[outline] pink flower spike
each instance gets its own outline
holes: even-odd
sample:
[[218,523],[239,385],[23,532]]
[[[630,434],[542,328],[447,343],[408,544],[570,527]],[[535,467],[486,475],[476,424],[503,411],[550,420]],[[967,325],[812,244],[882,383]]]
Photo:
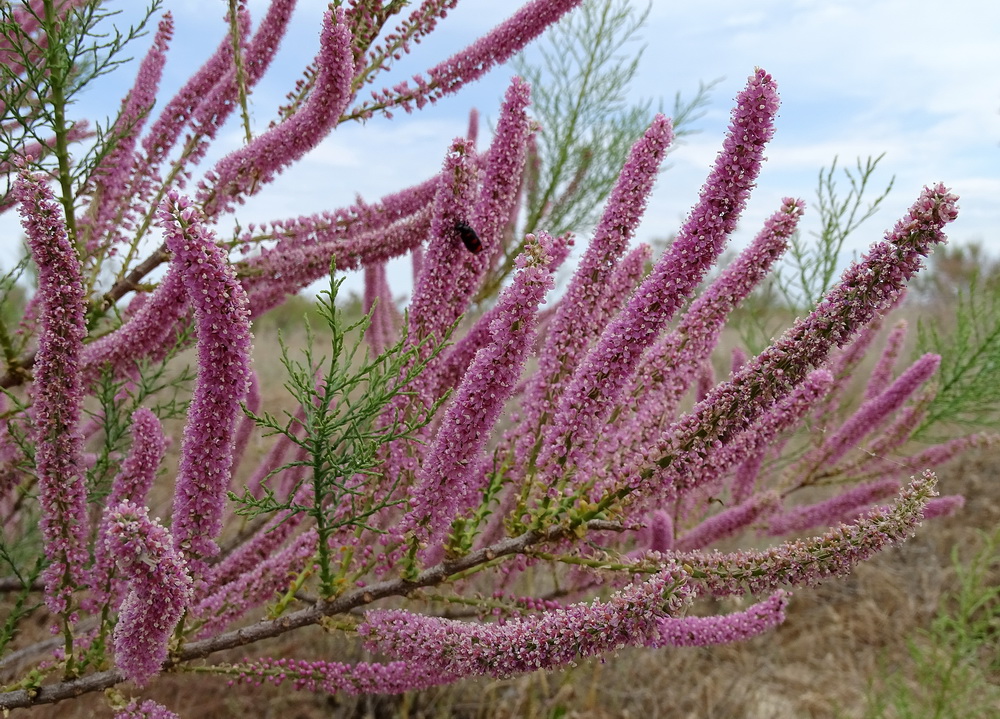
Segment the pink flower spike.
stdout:
[[230,208],[233,202],[254,194],[257,190],[316,146],[337,123],[350,98],[354,64],[350,33],[344,22],[344,8],[338,8],[325,14],[321,38],[321,50],[315,61],[318,71],[314,85],[305,104],[290,118],[257,137],[253,141],[220,160],[207,176],[215,178],[211,185],[203,184],[197,196],[207,216],[213,217]]
[[889,335],[886,341],[882,354],[872,372],[865,388],[865,400],[870,400],[882,392],[891,382],[893,374],[893,368],[901,350],[907,334],[907,320],[900,320]]
[[523,251],[516,260],[518,269],[512,285],[501,293],[490,327],[492,341],[478,353],[466,372],[455,396],[448,406],[435,440],[418,473],[417,485],[411,493],[411,510],[404,521],[404,532],[419,521],[418,539],[438,540],[452,520],[470,508],[481,493],[483,477],[478,476],[480,455],[505,404],[515,389],[534,337],[538,307],[553,284],[550,268],[551,259],[546,251],[552,240],[544,232],[538,242],[532,234],[527,236]]
[[[689,490],[693,483],[688,469],[701,463],[713,444],[727,442],[798,385],[809,371],[825,360],[834,347],[845,345],[866,325],[894,304],[906,283],[922,266],[922,260],[936,244],[945,242],[943,226],[957,217],[957,197],[941,185],[925,188],[904,219],[859,262],[853,264],[807,318],[798,321],[767,349],[740,369],[731,380],[716,387],[707,398],[665,432],[654,449],[646,451],[647,463],[630,481],[633,489],[641,485],[651,489],[659,499]],[[659,481],[669,472],[670,482]]]
[[166,441],[160,421],[152,411],[146,408],[138,408],[132,415],[131,437],[133,446],[113,481],[111,493],[106,499],[106,506],[112,506],[122,501],[127,500],[139,505],[145,504],[147,492],[152,486],[166,449]]
[[164,229],[167,247],[175,256],[174,262],[181,273],[190,301],[195,307],[198,341],[198,378],[188,412],[175,491],[172,530],[176,547],[192,564],[192,574],[200,577],[204,568],[200,560],[218,552],[214,539],[220,533],[224,501],[230,482],[234,436],[241,402],[246,396],[250,383],[251,334],[246,295],[226,257],[224,250],[215,244],[213,235],[203,227],[201,218],[188,199],[171,191],[160,206],[159,217]]
[[[629,392],[634,411],[623,433],[625,439],[642,446],[655,438],[675,415],[677,406],[694,379],[705,377],[697,370],[710,358],[729,315],[736,306],[746,298],[767,274],[786,248],[788,240],[793,234],[803,213],[804,204],[799,200],[784,198],[781,208],[769,217],[751,244],[734,259],[688,308],[674,330],[665,336],[647,352],[631,383]],[[703,399],[710,387],[700,387],[698,400]]]
[[858,564],[890,545],[907,539],[921,522],[926,505],[936,495],[936,475],[926,470],[920,477],[913,477],[890,506],[873,508],[852,522],[838,525],[822,535],[803,540],[792,540],[762,551],[741,551],[728,554],[697,551],[677,554],[672,558],[693,567],[692,577],[701,583],[706,591],[717,597],[771,591],[782,585],[804,586],[814,584],[827,577],[847,575]]
[[375,354],[383,352],[397,341],[400,319],[394,305],[392,294],[388,283],[385,262],[365,264],[364,271],[365,288],[364,303],[364,312],[372,313],[371,324],[366,333],[366,340]]
[[473,149],[466,139],[454,139],[444,160],[442,176],[446,179],[439,186],[434,200],[430,242],[423,256],[421,275],[414,288],[409,311],[410,341],[415,344],[433,336],[437,342],[442,341],[447,330],[464,310],[471,288],[469,276],[479,274],[478,268],[470,266],[474,257],[463,245],[457,225],[467,221],[469,209],[475,203],[477,188],[478,172]]
[[[180,136],[186,125],[190,122],[195,109],[207,96],[232,63],[232,38],[227,34],[221,41],[212,55],[163,108],[159,116],[142,142],[145,153],[144,170],[147,173],[164,161]],[[241,29],[245,31],[249,28],[245,21]],[[151,181],[147,190],[152,188]]]
[[191,615],[206,622],[200,627],[199,636],[208,637],[220,632],[230,623],[243,616],[252,609],[274,598],[288,588],[291,578],[295,576],[295,568],[305,566],[316,551],[316,531],[308,531],[298,536],[285,548],[275,551],[269,556],[263,558],[234,580],[222,585],[192,608]]
[[[132,446],[119,472],[113,480],[111,492],[105,500],[105,506],[111,507],[127,501],[139,506],[146,504],[146,496],[153,483],[166,449],[166,440],[159,420],[153,412],[146,408],[139,408],[132,414]],[[112,573],[112,562],[107,553],[105,539],[108,529],[106,521],[101,521],[94,549],[94,563],[90,573],[91,596],[88,601],[90,611],[98,611],[109,599],[108,591]]]
[[485,251],[478,255],[480,268],[474,279],[478,280],[492,258],[500,252],[503,229],[509,219],[519,191],[531,129],[527,112],[530,101],[530,86],[520,78],[515,77],[505,94],[493,141],[486,156],[480,195],[471,216],[472,226],[478,234]]
[[778,495],[772,491],[753,496],[742,504],[727,509],[706,519],[677,540],[676,547],[677,551],[688,551],[707,547],[744,529],[777,509],[780,503]]
[[794,507],[771,518],[768,524],[767,533],[772,536],[780,536],[824,526],[849,519],[852,514],[898,492],[900,483],[891,477],[870,482],[848,489],[829,499],[813,504]]
[[952,516],[963,508],[965,504],[965,497],[961,495],[948,495],[935,498],[929,501],[924,509],[923,516],[925,520],[941,517]]
[[[237,22],[240,29],[240,44],[243,55],[244,81],[247,88],[254,86],[266,72],[274,57],[288,28],[297,0],[271,0],[266,14],[261,20],[253,37],[248,40],[250,18],[244,0],[240,5]],[[220,128],[238,105],[238,89],[235,64],[232,60],[232,36],[225,39],[228,44],[226,60],[227,70],[208,92],[202,94],[194,112],[192,124],[195,133],[210,138],[215,136]],[[198,151],[199,158],[203,151]]]
[[823,399],[835,382],[833,375],[826,368],[813,371],[790,393],[769,410],[747,431],[741,434],[732,442],[725,447],[736,465],[731,482],[731,495],[735,503],[743,503],[753,494],[757,478],[767,453],[776,449],[773,443],[776,437],[793,426]]
[[358,631],[369,648],[455,678],[484,675],[500,678],[537,670],[567,665],[579,658],[599,655],[628,646],[644,646],[656,640],[659,619],[677,614],[690,600],[692,595],[685,572],[672,564],[644,581],[634,583],[614,594],[606,601],[572,605],[541,614],[511,619],[502,624],[476,624],[419,615],[400,610],[370,610]]
[[123,206],[132,200],[127,191],[129,182],[133,179],[133,169],[137,139],[154,104],[166,59],[166,54],[174,29],[172,14],[167,11],[162,18],[152,46],[139,68],[134,86],[123,101],[119,116],[109,135],[114,141],[109,152],[95,169],[96,185],[91,211],[81,224],[81,235],[86,239],[89,253],[96,251],[101,237],[109,230],[116,231],[115,217],[125,213]]
[[115,714],[114,719],[180,719],[179,715],[171,711],[164,706],[152,700],[145,700],[140,703],[138,699],[133,699],[129,704]]
[[[557,479],[558,467],[579,465],[592,443],[597,426],[620,399],[645,350],[654,343],[668,321],[703,278],[708,269],[721,252],[746,203],[762,163],[764,146],[774,133],[773,121],[779,104],[776,86],[770,75],[758,68],[738,97],[724,143],[698,201],[674,242],[615,319],[610,323],[580,366],[560,400],[555,420],[546,434],[545,447],[539,460],[548,484]],[[783,211],[792,225],[802,213],[801,204],[787,199]],[[625,212],[638,215],[637,207],[623,208]]]
[[89,384],[97,380],[103,370],[109,368],[113,377],[119,378],[133,371],[139,361],[147,358],[153,361],[162,360],[170,349],[177,344],[177,334],[182,330],[182,321],[188,317],[189,308],[181,274],[172,266],[154,291],[150,296],[138,295],[142,305],[116,330],[85,346],[82,355],[82,372],[84,384]]
[[397,694],[453,682],[456,678],[419,663],[399,661],[383,663],[373,662],[360,662],[352,664],[337,662],[298,660],[283,657],[279,659],[265,658],[238,667],[242,670],[240,681],[259,685],[265,678],[276,685],[289,681],[295,689],[330,694],[364,695],[373,694]]
[[568,12],[580,4],[582,0],[533,0],[518,10],[515,14],[465,49],[427,71],[429,80],[419,75],[413,76],[412,83],[402,82],[392,88],[372,93],[374,99],[351,109],[349,116],[369,117],[376,109],[391,117],[388,108],[401,107],[409,112],[414,104],[418,109],[456,91],[463,86],[480,78],[497,65],[503,64]]
[[108,528],[106,540],[108,552],[115,558],[120,574],[128,581],[128,594],[120,607],[118,622],[114,631],[115,663],[127,678],[143,686],[156,674],[167,657],[168,641],[192,596],[193,584],[182,557],[172,548],[170,533],[156,521],[148,517],[147,509],[126,501],[107,510],[106,521]]
[[785,611],[788,601],[788,593],[783,590],[778,590],[769,599],[753,605],[745,610],[727,615],[702,617],[695,616],[679,618],[669,617],[659,620],[659,635],[648,646],[656,648],[667,646],[706,646],[724,644],[750,639],[774,628],[785,620]]
[[620,288],[620,283],[629,273],[617,274],[617,268],[637,227],[673,134],[669,119],[658,114],[643,136],[635,142],[607,201],[602,217],[570,283],[555,310],[555,315],[547,328],[544,345],[539,354],[538,367],[525,390],[525,413],[516,431],[511,434],[511,440],[517,444],[518,464],[530,463],[529,448],[536,445],[542,416],[555,416],[558,404],[557,389],[563,378],[571,376],[588,347],[604,327],[613,311],[621,306],[622,296],[610,294]]
[[673,521],[670,514],[662,510],[656,510],[652,514],[649,524],[649,547],[650,551],[663,553],[668,551],[673,548],[674,540],[674,530]]
[[49,563],[43,574],[46,604],[53,614],[70,614],[73,591],[82,584],[84,568],[89,560],[85,477],[83,472],[81,439],[77,427],[83,400],[79,363],[86,331],[84,311],[86,301],[77,252],[67,234],[60,207],[42,178],[22,170],[14,185],[13,194],[18,204],[29,249],[38,269],[38,288],[35,299],[41,325],[34,368],[33,437],[39,498],[42,510],[40,524],[45,555]]
[[926,353],[880,394],[868,400],[826,441],[821,449],[822,462],[824,466],[835,464],[865,436],[872,432],[889,416],[896,411],[936,372],[941,360],[940,356]]

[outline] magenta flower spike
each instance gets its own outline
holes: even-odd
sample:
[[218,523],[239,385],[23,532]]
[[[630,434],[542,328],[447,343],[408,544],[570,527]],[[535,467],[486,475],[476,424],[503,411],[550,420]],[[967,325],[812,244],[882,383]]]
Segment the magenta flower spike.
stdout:
[[745,610],[727,615],[703,617],[695,616],[679,618],[669,617],[659,620],[659,635],[648,646],[654,647],[675,646],[706,646],[724,644],[750,639],[774,628],[785,620],[785,612],[788,602],[788,593],[779,589],[766,600],[753,605]]
[[146,408],[139,408],[132,415],[131,435],[132,439],[132,447],[113,482],[111,492],[105,500],[106,506],[112,506],[127,500],[139,505],[145,505],[147,492],[152,486],[166,450],[166,441],[160,421],[152,411]]
[[502,624],[476,624],[419,615],[399,610],[376,610],[368,612],[364,623],[358,629],[368,648],[454,678],[485,675],[498,678],[567,665],[579,658],[593,656],[629,646],[645,646],[656,639],[659,619],[677,614],[691,599],[692,591],[685,583],[687,579],[685,572],[671,564],[649,579],[626,587],[604,602],[596,601],[591,604],[577,604],[542,614],[508,620]]
[[276,250],[263,255],[247,264],[262,273],[247,279],[248,290],[251,295],[252,312],[255,317],[284,301],[287,295],[296,293],[314,281],[330,274],[331,258],[336,257],[338,270],[352,270],[373,262],[380,262],[407,253],[426,241],[431,225],[431,213],[428,207],[413,216],[402,219],[383,230],[375,230],[358,236],[311,245]]
[[[528,142],[531,132],[527,110],[530,100],[530,86],[520,78],[515,77],[505,94],[493,141],[485,159],[482,183],[477,203],[470,217],[472,227],[477,234],[485,251],[478,255],[479,272],[471,278],[477,283],[489,262],[500,252],[502,232],[508,221],[520,188]],[[470,138],[469,143],[474,145],[475,140]],[[474,288],[469,287],[470,295]]]
[[43,545],[48,564],[43,574],[46,604],[52,613],[68,615],[72,610],[72,594],[82,584],[84,567],[89,561],[87,542],[89,528],[86,506],[86,487],[78,426],[83,399],[80,372],[80,357],[86,330],[84,317],[85,299],[79,257],[67,234],[61,210],[42,178],[23,170],[15,182],[13,190],[32,257],[38,268],[38,289],[35,296],[41,327],[34,367],[33,412],[33,438],[39,499],[42,509],[40,523]]
[[129,200],[128,186],[133,177],[137,139],[155,102],[156,95],[166,60],[166,52],[173,33],[173,17],[168,11],[160,22],[153,44],[139,68],[134,86],[124,100],[117,121],[109,134],[117,139],[111,150],[95,170],[96,181],[95,198],[91,205],[91,214],[81,222],[81,234],[86,240],[88,255],[96,252],[101,239],[109,229],[114,229],[112,224],[115,218],[125,214],[126,209],[121,206],[122,199]]
[[674,542],[674,528],[673,521],[670,514],[662,510],[658,510],[653,512],[649,522],[649,551],[664,553],[673,548]]
[[544,344],[538,356],[538,368],[527,385],[521,422],[509,437],[516,444],[517,465],[526,469],[535,459],[530,454],[546,417],[552,419],[557,409],[556,389],[560,379],[571,375],[588,346],[606,324],[613,307],[620,306],[621,296],[612,296],[610,282],[636,228],[673,135],[670,120],[659,114],[642,137],[632,146],[629,156],[607,201],[603,215],[570,283],[555,310],[555,315],[546,328]]
[[849,519],[860,510],[899,492],[899,482],[892,478],[884,478],[852,487],[825,501],[808,505],[795,507],[771,517],[768,522],[767,533],[773,536],[781,536],[822,526],[826,526]]
[[[105,500],[105,506],[113,507],[126,500],[137,506],[145,506],[147,493],[152,486],[166,450],[166,440],[159,420],[153,412],[146,408],[139,408],[133,413],[131,430],[132,446],[119,472],[113,480],[111,492]],[[89,611],[98,611],[110,597],[108,592],[112,571],[112,558],[108,556],[105,540],[108,531],[107,516],[99,526],[97,539],[94,546],[94,562],[89,574],[90,597],[87,601]]]
[[691,576],[708,592],[717,597],[750,593],[758,594],[771,591],[783,585],[801,586],[814,584],[825,578],[846,575],[858,564],[890,545],[906,540],[921,522],[926,505],[936,495],[936,475],[926,470],[920,477],[913,477],[903,488],[891,506],[873,508],[852,522],[839,524],[822,535],[804,540],[792,540],[765,550],[748,550],[725,554],[717,551],[676,553],[673,558],[692,567]]
[[753,494],[757,478],[769,447],[775,438],[806,416],[829,391],[835,380],[827,369],[819,369],[810,373],[800,385],[768,411],[746,432],[740,434],[719,453],[725,456],[719,461],[702,463],[702,467],[720,473],[732,465],[736,467],[731,481],[730,492],[734,502],[741,504]]
[[419,663],[402,661],[382,663],[364,662],[350,664],[338,662],[299,660],[288,658],[265,658],[252,663],[239,665],[241,673],[238,681],[258,686],[266,680],[276,685],[289,681],[296,690],[337,694],[360,695],[369,694],[397,694],[452,682],[456,679]]
[[240,200],[255,193],[259,188],[315,147],[337,123],[350,98],[354,66],[351,35],[344,23],[344,9],[340,8],[325,15],[321,37],[321,49],[315,61],[318,70],[314,86],[305,104],[292,116],[219,161],[200,188],[198,198],[208,216],[213,217],[230,208],[234,200]]
[[436,175],[418,184],[384,197],[379,202],[369,203],[359,198],[355,204],[348,207],[312,215],[273,221],[260,226],[257,232],[246,231],[241,238],[247,241],[253,240],[255,236],[259,239],[273,239],[278,242],[273,249],[262,252],[261,259],[274,255],[279,255],[300,246],[350,240],[374,231],[383,230],[397,222],[418,214],[433,202],[442,181],[441,175]]
[[[703,461],[717,443],[724,445],[737,433],[745,429],[770,406],[793,389],[809,371],[825,359],[832,348],[848,343],[855,333],[893,304],[906,282],[920,268],[922,259],[935,245],[944,241],[943,226],[957,217],[957,197],[939,185],[924,190],[905,218],[859,262],[847,269],[839,282],[808,317],[795,323],[778,341],[744,366],[729,382],[720,385],[689,414],[676,422],[666,431],[654,448],[645,454],[647,463],[630,480],[631,488],[618,490],[624,495],[641,486],[660,498],[692,489],[688,469]],[[670,481],[661,481],[668,474]]]
[[116,713],[113,719],[180,719],[179,715],[171,711],[164,706],[152,700],[146,700],[141,702],[137,699],[133,699],[130,703]]
[[169,532],[156,521],[149,518],[146,508],[126,501],[107,509],[106,521],[108,529],[106,539],[107,549],[116,562],[121,576],[127,581],[128,593],[119,610],[119,617],[114,633],[115,663],[126,677],[141,686],[158,673],[167,656],[169,638],[192,596],[193,583],[181,555],[173,549]]
[[900,320],[890,333],[887,339],[882,353],[872,372],[865,389],[864,400],[869,400],[880,394],[889,385],[892,380],[894,365],[900,353],[907,334],[907,320]]
[[965,497],[961,495],[948,495],[935,498],[929,501],[924,509],[923,516],[925,520],[946,516],[951,516],[961,510],[965,504]]
[[474,256],[463,245],[457,226],[465,222],[470,208],[474,206],[477,189],[478,171],[472,149],[467,140],[458,137],[452,143],[444,162],[442,175],[446,179],[439,187],[434,203],[430,242],[425,251],[421,276],[416,284],[410,305],[409,324],[411,342],[416,343],[432,336],[438,342],[443,340],[448,329],[464,309],[469,283],[468,274],[479,274],[471,267]]
[[675,546],[676,551],[688,551],[705,548],[721,540],[734,535],[777,510],[781,501],[775,492],[764,492],[753,496],[741,504],[724,510],[704,520],[678,539]]
[[924,466],[933,467],[944,463],[964,452],[974,449],[997,446],[1000,442],[1000,436],[989,433],[977,433],[968,436],[955,438],[930,447],[914,455],[910,460],[912,466]]
[[476,144],[478,139],[480,118],[478,110],[474,107],[470,110],[468,122],[468,129],[466,135],[467,139],[474,145]]
[[[248,39],[250,19],[243,2],[240,2],[238,24],[241,30],[240,39],[245,88],[250,88],[258,82],[267,70],[279,48],[298,0],[271,0],[266,13],[253,37]],[[238,106],[238,88],[235,64],[232,60],[232,36],[224,40],[230,44],[225,64],[225,73],[199,100],[194,110],[191,123],[194,133],[209,138],[214,137],[225,121]],[[196,155],[199,159],[205,150],[201,150]]]
[[376,355],[396,343],[398,331],[397,319],[390,288],[387,282],[385,263],[371,263],[364,266],[365,291],[364,300],[365,313],[372,313],[371,324],[366,334],[366,339]]
[[490,328],[493,340],[476,354],[444,416],[435,439],[419,470],[416,487],[411,492],[410,511],[404,521],[404,531],[414,527],[420,540],[438,540],[453,519],[472,507],[484,481],[479,464],[480,456],[505,404],[515,389],[534,337],[538,307],[553,284],[547,251],[552,239],[544,234],[537,240],[528,234],[523,251],[516,261],[518,269],[513,284],[502,292]]
[[[545,471],[548,483],[555,479],[560,467],[578,465],[590,449],[597,426],[620,399],[645,350],[656,340],[665,325],[704,276],[711,264],[721,252],[745,205],[762,164],[764,146],[774,133],[773,122],[779,103],[775,84],[769,74],[758,68],[738,97],[724,144],[697,204],[675,240],[628,303],[603,332],[596,344],[576,370],[569,385],[561,396],[555,420],[547,432],[539,465],[549,464]],[[788,212],[794,219],[801,213],[801,207],[796,206]],[[635,206],[622,209],[638,215]]]
[[161,205],[159,216],[164,228],[167,248],[176,256],[174,260],[195,310],[198,340],[198,378],[188,413],[175,491],[172,530],[176,548],[189,560],[194,576],[203,574],[202,560],[218,552],[214,539],[220,533],[224,501],[230,482],[234,436],[241,402],[246,396],[250,381],[250,330],[246,295],[224,253],[214,242],[214,237],[203,226],[200,214],[188,199],[172,192]]
[[223,585],[192,608],[191,616],[205,621],[198,633],[202,636],[210,636],[222,630],[233,621],[245,615],[250,609],[260,606],[286,590],[294,573],[288,568],[301,566],[316,553],[316,534],[314,530],[298,536],[287,546],[264,558],[232,581]]
[[[269,522],[249,540],[238,547],[224,559],[212,566],[205,578],[208,587],[219,587],[229,584],[241,576],[256,569],[270,557],[281,551],[281,547],[298,528],[303,518],[302,514],[290,513],[283,513],[275,519]],[[205,592],[200,590],[195,597],[197,601],[203,601]]]
[[379,109],[390,118],[392,114],[387,108],[399,106],[408,112],[412,111],[414,105],[418,109],[458,90],[463,86],[480,78],[495,66],[503,64],[568,12],[580,4],[582,0],[533,0],[521,8],[511,17],[459,53],[427,71],[428,80],[419,75],[412,77],[413,85],[404,81],[391,89],[385,88],[380,92],[373,91],[371,100],[351,110],[350,115],[368,118]]
[[90,384],[96,380],[106,367],[116,379],[135,371],[140,361],[147,358],[153,361],[162,360],[177,343],[176,338],[181,329],[182,320],[188,316],[190,308],[181,273],[173,266],[167,272],[157,289],[149,296],[137,295],[135,301],[138,307],[117,330],[85,346],[82,353],[82,373],[84,384]]
[[710,357],[730,313],[768,273],[775,262],[786,249],[788,239],[796,229],[805,207],[801,200],[784,198],[782,207],[765,221],[764,227],[754,240],[689,307],[674,330],[665,336],[647,352],[630,383],[628,403],[632,406],[632,413],[616,436],[619,442],[643,445],[653,441],[675,414],[683,395],[699,375],[698,370]]
[[[143,171],[148,175],[163,162],[176,143],[184,129],[190,122],[196,108],[211,94],[211,90],[232,64],[232,38],[227,34],[221,41],[213,54],[201,67],[164,106],[163,110],[142,141],[145,154]],[[244,34],[249,30],[249,19],[245,14],[241,14],[242,22],[239,27]],[[151,177],[144,188],[151,193],[153,185]],[[148,201],[148,195],[142,194],[143,199]]]
[[[147,200],[152,196],[156,170],[176,143],[186,126],[190,129],[182,155],[174,173],[195,164],[204,157],[211,141],[238,106],[238,90],[233,52],[233,38],[227,32],[215,52],[165,107],[163,112],[144,142],[146,152],[140,196]],[[239,46],[243,51],[244,84],[248,89],[257,83],[270,65],[285,33],[297,0],[272,0],[255,34],[249,40],[250,18],[244,3],[239,3],[237,20]],[[178,186],[184,186],[184,175],[178,174]]]
[[[234,462],[231,473],[236,475],[256,427],[255,421],[245,413],[239,420],[234,442],[233,454]],[[251,369],[248,391],[245,401],[246,408],[250,413],[259,414],[261,402],[260,386],[257,374]]]
[[[438,394],[458,385],[478,351],[489,343],[491,335],[491,326],[500,313],[500,308],[496,304],[480,316],[470,329],[449,350],[436,371],[436,390]],[[545,233],[539,234],[546,238],[546,252],[550,258],[549,267],[553,274],[567,257],[570,237],[551,238]],[[514,391],[514,395],[520,395],[523,389],[523,383]],[[535,332],[536,339],[542,332]],[[539,315],[540,319],[545,311],[541,311]]]
[[862,438],[872,432],[893,413],[897,411],[937,370],[941,360],[940,356],[926,353],[880,394],[864,402],[852,416],[824,443],[819,452],[820,460],[824,466],[832,466],[860,442]]

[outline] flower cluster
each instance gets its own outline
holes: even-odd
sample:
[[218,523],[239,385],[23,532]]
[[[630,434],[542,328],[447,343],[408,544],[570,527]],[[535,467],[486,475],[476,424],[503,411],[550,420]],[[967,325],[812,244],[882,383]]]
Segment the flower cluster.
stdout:
[[212,539],[221,532],[222,500],[229,487],[233,460],[232,453],[237,414],[250,386],[250,355],[251,339],[246,293],[211,234],[204,229],[199,211],[184,197],[171,192],[164,202],[159,215],[165,231],[167,247],[174,255],[198,325],[199,365],[202,369],[189,409],[175,496],[173,530],[175,546],[191,560],[214,555],[218,551]]
[[160,704],[151,700],[142,701],[132,700],[129,704],[115,714],[115,719],[179,719],[178,715]]
[[[88,172],[67,170],[65,144],[81,126],[58,127],[58,196],[30,160],[3,159],[5,172],[19,168],[13,191],[39,281],[15,338],[0,324],[5,373],[0,442],[0,511],[4,519],[4,559],[14,565],[41,533],[38,557],[13,569],[20,594],[7,627],[19,631],[37,590],[62,637],[55,662],[46,642],[25,655],[45,657],[0,699],[2,710],[64,699],[130,681],[142,688],[166,668],[187,667],[251,683],[266,681],[333,693],[400,693],[475,676],[502,677],[561,666],[626,647],[702,646],[749,639],[782,624],[792,588],[842,574],[911,533],[922,520],[959,511],[962,497],[936,495],[933,467],[968,449],[996,444],[1000,437],[981,432],[915,450],[909,442],[925,417],[941,358],[929,353],[904,366],[905,325],[896,325],[879,348],[879,327],[957,213],[957,197],[942,185],[925,188],[904,218],[841,276],[812,311],[754,357],[742,346],[716,360],[722,334],[789,245],[806,210],[803,201],[786,197],[729,266],[712,276],[761,170],[779,103],[776,80],[758,67],[738,94],[721,148],[689,215],[661,257],[633,241],[675,131],[672,121],[659,113],[634,140],[565,292],[553,292],[555,272],[570,256],[574,235],[521,225],[523,204],[537,190],[539,153],[528,82],[510,82],[490,141],[480,143],[475,112],[467,135],[450,141],[438,172],[390,195],[305,217],[268,219],[233,230],[232,208],[267,185],[344,122],[421,107],[473,81],[581,3],[531,0],[499,27],[444,63],[352,107],[358,93],[436,27],[456,0],[426,0],[390,33],[382,30],[405,3],[341,2],[322,17],[318,54],[275,121],[255,137],[246,112],[246,143],[194,180],[193,169],[274,58],[295,2],[273,0],[255,32],[246,2],[234,2],[217,50],[156,116],[152,110],[173,29],[165,15],[120,117]],[[330,271],[363,269],[361,313],[335,304],[337,280],[317,305],[327,327],[309,335],[304,364],[283,353],[294,405],[272,413],[269,377],[251,370],[251,321]],[[343,633],[377,658],[355,664],[302,658],[249,658],[238,666],[215,662],[215,655],[316,624]],[[401,256],[413,263],[414,291],[407,312],[395,304],[388,261]],[[119,717],[174,717],[170,709],[111,692],[108,700]],[[700,599],[739,596],[740,611],[706,617]],[[874,367],[863,390],[850,385],[871,353]],[[15,16],[31,34],[49,20],[29,13]],[[193,374],[178,366],[194,344]],[[756,550],[729,549],[753,533]]]
[[37,302],[40,330],[34,372],[33,441],[37,448],[34,459],[39,485],[39,499],[43,509],[41,524],[47,567],[45,571],[46,602],[51,612],[66,614],[71,610],[73,590],[82,585],[82,571],[88,560],[86,492],[78,424],[84,396],[80,375],[80,358],[85,334],[84,311],[85,298],[78,255],[67,235],[62,213],[43,178],[22,171],[14,189],[32,257],[39,268]]
[[578,658],[597,655],[628,646],[642,646],[655,643],[660,619],[677,614],[690,598],[692,592],[686,585],[686,573],[678,567],[669,565],[651,578],[623,589],[607,601],[573,605],[534,616],[491,625],[465,623],[422,616],[399,610],[370,611],[358,633],[365,638],[368,648],[423,666],[451,680],[472,675],[507,676],[566,665]]
[[193,584],[183,560],[173,549],[170,532],[156,521],[149,518],[145,508],[126,501],[108,509],[106,543],[109,554],[114,557],[119,570],[128,583],[128,593],[119,610],[119,617],[114,634],[115,662],[126,677],[143,686],[157,673],[167,656],[167,642],[191,598]]

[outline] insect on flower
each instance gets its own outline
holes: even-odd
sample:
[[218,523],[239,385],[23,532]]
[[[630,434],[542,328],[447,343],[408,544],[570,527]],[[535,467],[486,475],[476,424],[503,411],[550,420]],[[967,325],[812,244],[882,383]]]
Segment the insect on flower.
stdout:
[[472,227],[465,223],[457,223],[454,228],[457,230],[464,245],[468,251],[474,254],[478,254],[482,249],[482,245],[477,233]]

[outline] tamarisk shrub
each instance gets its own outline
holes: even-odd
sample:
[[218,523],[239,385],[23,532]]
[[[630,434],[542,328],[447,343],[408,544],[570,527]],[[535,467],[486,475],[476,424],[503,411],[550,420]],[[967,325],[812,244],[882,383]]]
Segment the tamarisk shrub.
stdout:
[[[67,144],[84,133],[64,112],[88,65],[68,54],[99,20],[100,2],[28,0],[4,9],[4,52],[12,69],[4,111],[28,130],[7,139],[4,169],[15,177],[2,205],[20,212],[38,284],[18,328],[3,327],[5,405],[0,443],[3,587],[10,599],[3,629],[3,709],[55,702],[121,685],[106,696],[119,717],[175,717],[170,709],[135,695],[164,671],[212,673],[224,681],[283,683],[318,692],[396,693],[481,675],[499,677],[565,665],[627,646],[696,646],[744,640],[781,624],[791,588],[840,574],[912,532],[922,519],[956,510],[962,498],[936,497],[934,465],[990,436],[974,435],[914,452],[907,443],[929,399],[936,354],[897,371],[899,336],[890,338],[861,406],[851,407],[847,380],[874,346],[878,326],[956,215],[956,196],[939,184],[924,189],[903,218],[798,322],[756,357],[741,359],[716,383],[710,360],[728,316],[780,258],[804,211],[803,201],[786,198],[739,256],[706,285],[760,170],[779,104],[775,80],[757,68],[737,97],[721,151],[678,237],[647,272],[648,248],[628,249],[674,132],[669,119],[657,114],[631,149],[565,293],[552,295],[553,274],[569,255],[571,235],[512,237],[534,131],[528,84],[515,78],[503,99],[492,140],[481,148],[471,134],[450,143],[440,173],[385,198],[307,217],[275,220],[220,238],[233,208],[303,156],[340,123],[422,107],[474,80],[569,12],[580,0],[535,0],[462,52],[424,73],[360,101],[361,90],[432,29],[456,0],[425,0],[390,33],[383,29],[404,3],[356,2],[324,13],[317,58],[267,131],[252,134],[246,98],[274,55],[295,2],[274,0],[255,31],[243,2],[231,2],[228,29],[218,48],[158,114],[150,111],[173,31],[167,12],[115,124],[98,134],[97,150],[74,162]],[[340,278],[318,299],[331,344],[283,354],[296,412],[267,412],[251,362],[251,320],[321,277],[364,268],[366,314],[351,323],[335,302]],[[267,639],[320,626],[355,638],[376,657],[351,664],[329,656],[268,658]],[[193,170],[235,109],[242,108],[247,142],[193,180]],[[417,282],[406,314],[393,307],[385,262],[411,254]],[[687,614],[699,598],[755,596],[742,610],[716,617]],[[233,480],[254,431],[273,438],[265,459]],[[504,285],[459,335],[454,331],[481,287]],[[212,663],[218,651],[259,644],[242,664]],[[172,370],[176,354],[193,343],[198,349],[194,374]],[[55,638],[38,642],[27,629],[39,616]],[[172,440],[180,452],[176,470],[165,471],[165,451]],[[184,418],[183,437],[169,438],[165,420]],[[494,281],[509,261],[515,269],[508,283]],[[748,535],[754,548],[732,549]]]

